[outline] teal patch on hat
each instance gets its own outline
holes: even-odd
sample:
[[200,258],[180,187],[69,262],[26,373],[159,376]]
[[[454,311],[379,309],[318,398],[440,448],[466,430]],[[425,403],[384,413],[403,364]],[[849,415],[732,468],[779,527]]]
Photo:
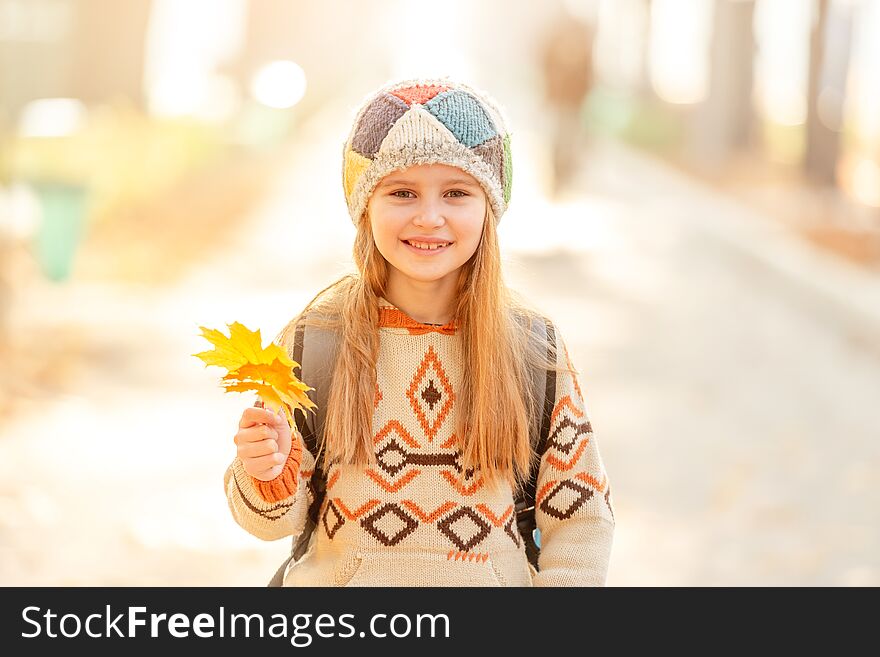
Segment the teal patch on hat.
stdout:
[[479,145],[498,134],[490,118],[479,101],[470,94],[460,90],[451,90],[438,94],[423,106],[449,129],[460,143],[470,148]]

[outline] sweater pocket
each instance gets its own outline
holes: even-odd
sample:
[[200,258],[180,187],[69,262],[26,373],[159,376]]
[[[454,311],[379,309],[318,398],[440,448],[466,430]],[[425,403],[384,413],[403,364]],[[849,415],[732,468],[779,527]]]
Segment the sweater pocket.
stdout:
[[374,551],[357,551],[349,554],[340,564],[336,572],[336,582],[338,586],[355,587],[383,586],[396,587],[498,587],[507,585],[504,578],[490,557],[475,558],[471,560],[450,558],[445,554],[425,552]]

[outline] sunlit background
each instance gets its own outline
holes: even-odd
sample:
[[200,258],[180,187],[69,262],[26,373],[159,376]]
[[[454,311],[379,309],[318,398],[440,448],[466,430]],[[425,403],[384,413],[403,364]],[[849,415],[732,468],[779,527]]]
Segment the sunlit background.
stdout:
[[271,338],[317,291],[350,269],[353,232],[340,185],[342,145],[360,101],[383,83],[405,77],[455,76],[489,92],[502,105],[512,133],[514,181],[511,205],[499,226],[507,281],[557,322],[568,344],[615,494],[617,530],[608,583],[615,586],[880,585],[880,145],[880,0],[572,0],[564,2],[370,0],[0,0],[0,585],[263,585],[290,547],[287,540],[265,543],[239,529],[228,511],[222,485],[241,411],[253,398],[221,392],[218,373],[190,355],[205,348],[197,328],[239,321]]

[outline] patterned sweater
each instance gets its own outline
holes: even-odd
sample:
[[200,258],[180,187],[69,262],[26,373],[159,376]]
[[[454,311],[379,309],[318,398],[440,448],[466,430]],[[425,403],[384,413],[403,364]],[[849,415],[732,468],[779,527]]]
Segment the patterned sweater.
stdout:
[[[383,298],[380,303],[380,345],[373,422],[377,463],[374,467],[331,464],[327,473],[327,490],[310,550],[287,571],[284,586],[601,586],[605,583],[614,529],[614,515],[609,483],[586,410],[577,377],[565,371],[558,374],[548,445],[541,458],[536,498],[536,522],[542,536],[538,573],[529,565],[515,519],[513,489],[487,487],[478,473],[461,472],[454,428],[456,392],[463,378],[459,337],[453,323],[442,326],[418,323]],[[304,445],[301,450],[292,450],[281,476],[265,483],[248,476],[237,456],[225,473],[224,486],[232,514],[238,525],[261,539],[272,540],[300,533],[313,495],[309,483],[316,460]],[[558,362],[572,366],[564,340],[557,331]],[[303,440],[294,426],[293,441]]]

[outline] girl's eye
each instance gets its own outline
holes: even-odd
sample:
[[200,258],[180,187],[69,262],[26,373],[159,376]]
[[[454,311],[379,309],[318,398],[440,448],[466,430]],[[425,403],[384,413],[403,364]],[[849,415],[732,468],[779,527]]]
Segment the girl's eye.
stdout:
[[[398,198],[414,198],[415,195],[411,192],[407,190],[396,190],[389,195]],[[453,198],[460,198],[468,196],[468,194],[461,190],[451,190],[448,194]]]

